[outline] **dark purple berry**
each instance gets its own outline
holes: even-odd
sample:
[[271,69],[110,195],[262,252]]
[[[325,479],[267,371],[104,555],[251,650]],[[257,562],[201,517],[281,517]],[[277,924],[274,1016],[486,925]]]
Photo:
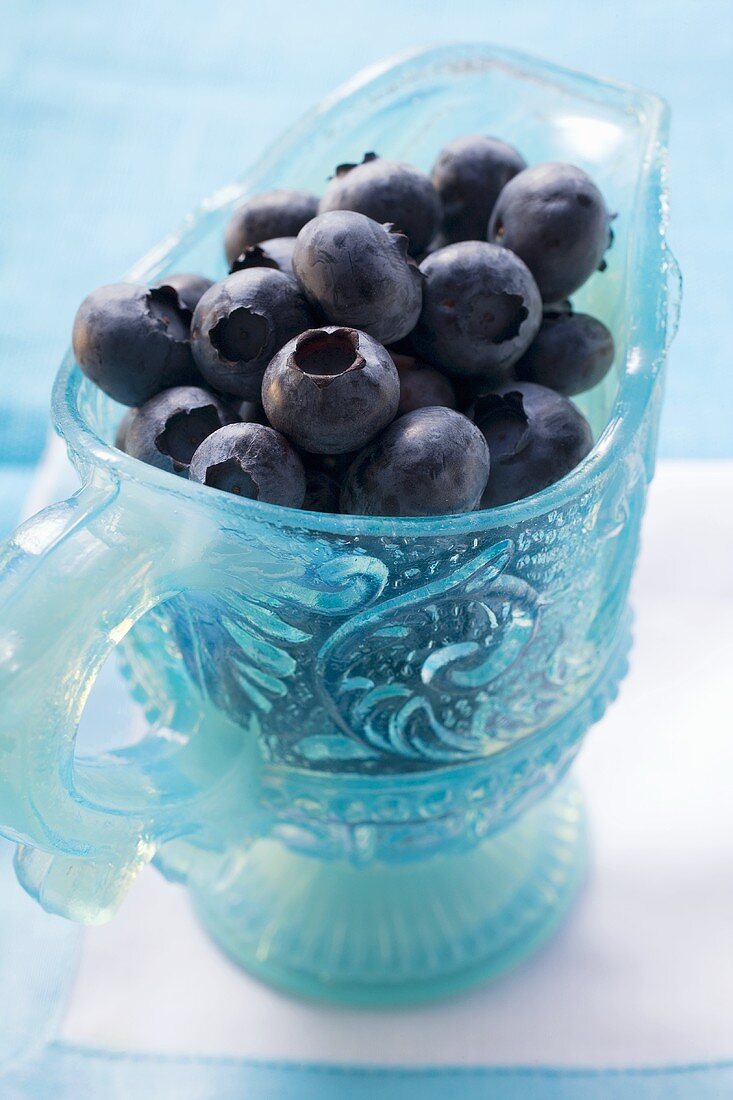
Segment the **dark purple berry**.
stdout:
[[407,334],[406,336],[398,340],[389,343],[388,349],[393,356],[399,356],[413,358],[417,358],[411,343],[411,334]]
[[300,190],[276,189],[252,197],[236,209],[232,215],[225,231],[225,249],[227,261],[231,265],[248,246],[277,238],[297,236],[302,227],[317,214],[319,201],[317,196]]
[[258,400],[264,370],[277,351],[297,334],[313,326],[313,317],[304,297],[293,280],[281,272],[261,268],[237,272],[216,283],[201,299],[194,314],[191,332],[193,352],[202,375],[213,388],[250,400]]
[[543,311],[544,315],[552,313],[573,313],[573,307],[570,299],[566,298],[553,302],[543,302]]
[[476,405],[476,422],[487,440],[491,457],[491,471],[481,502],[482,508],[490,508],[528,497],[555,483],[572,470],[591,450],[593,443],[591,429],[584,417],[568,399],[548,388],[527,382],[512,382],[481,398]]
[[262,267],[280,271],[288,275],[293,276],[292,259],[296,236],[275,238],[253,245],[247,246],[230,266],[230,273],[246,269]]
[[391,516],[412,516],[454,514],[470,511],[478,507],[489,473],[489,450],[481,433],[466,417],[445,407],[419,409],[400,417],[357,457],[344,478],[341,495],[341,511],[352,514]]
[[309,511],[331,513],[339,513],[340,481],[323,471],[306,469],[306,492],[302,508]]
[[350,211],[332,211],[320,215],[307,224],[298,236],[293,256],[293,267],[297,280],[311,303],[320,309],[329,323],[352,326],[367,333],[384,344],[397,341],[412,329],[420,312],[422,297],[422,278],[419,271],[406,257],[407,238],[361,214]]
[[473,135],[456,138],[441,150],[432,172],[432,181],[443,203],[442,237],[445,244],[468,240],[484,240],[489,219],[499,194],[507,182],[526,167],[526,162],[516,149],[501,140],[483,135]]
[[321,454],[304,451],[300,454],[307,471],[322,472],[340,484],[347,470],[358,454],[358,451],[349,451],[337,454]]
[[454,388],[450,380],[443,374],[427,364],[412,357],[391,352],[391,356],[397,368],[400,385],[400,398],[397,415],[402,415],[419,408],[439,406],[456,409],[456,398]]
[[267,419],[265,415],[260,401],[243,400],[239,402],[233,402],[232,406],[239,420],[244,423],[256,423],[267,424]]
[[270,428],[259,424],[231,424],[216,431],[202,442],[192,458],[189,474],[191,480],[246,498],[293,508],[300,508],[304,501],[306,485],[305,473],[301,460],[284,436]]
[[84,373],[109,396],[123,404],[131,406],[141,405],[157,393],[172,386],[193,384],[200,380],[191,354],[190,333],[191,313],[181,307],[175,290],[165,287],[152,288],[121,283],[100,287],[87,296],[79,308],[74,321],[72,342],[76,361]]
[[498,384],[509,376],[511,368],[527,348],[538,331],[542,315],[541,300],[535,282],[525,264],[510,251],[484,242],[466,241],[448,246],[430,255],[420,266],[424,277],[422,312],[417,325],[409,337],[416,354],[449,375],[484,378]]
[[411,253],[416,254],[425,249],[437,231],[440,223],[441,205],[438,195],[429,178],[413,166],[378,157],[372,153],[367,153],[362,164],[343,164],[338,167],[321,200],[319,213],[335,210],[347,210],[359,212],[379,223],[392,223],[397,231],[407,236]]
[[604,253],[610,244],[610,217],[602,195],[590,177],[581,169],[569,164],[550,162],[526,169],[509,181],[498,198],[489,223],[488,238],[520,256],[532,272],[544,301],[551,302],[568,297],[602,266]]
[[125,443],[128,430],[138,411],[137,407],[131,407],[126,410],[118,425],[114,439],[114,446],[121,451],[125,451]]
[[154,396],[139,409],[126,433],[124,449],[128,454],[146,463],[171,472],[180,473],[187,468],[195,451],[206,438],[223,426],[235,422],[236,417],[230,408],[210,392],[198,387],[174,387]]
[[586,314],[580,313],[545,311],[541,327],[533,342],[514,368],[517,379],[533,382],[551,388],[568,397],[579,394],[594,387],[605,377],[614,360],[614,341],[611,333],[602,322]]
[[158,287],[171,287],[176,293],[182,308],[186,309],[192,314],[198,302],[205,292],[213,285],[213,281],[200,275],[184,273],[166,275],[155,284]]
[[396,368],[388,352],[369,336],[354,329],[329,326],[303,333],[280,350],[266,370],[262,386],[262,399],[265,412],[271,424],[304,450],[322,454],[347,452],[361,448],[394,418],[399,400],[399,382]]

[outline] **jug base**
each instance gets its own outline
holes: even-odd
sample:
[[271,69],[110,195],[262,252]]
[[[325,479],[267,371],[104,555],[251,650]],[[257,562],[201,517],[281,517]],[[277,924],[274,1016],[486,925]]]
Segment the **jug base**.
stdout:
[[229,957],[256,978],[295,996],[358,1006],[386,1006],[417,1003],[447,996],[504,973],[542,945],[562,922],[582,880],[585,863],[585,828],[581,796],[573,780],[566,781],[507,827],[463,854],[440,855],[412,864],[356,867],[343,861],[326,862],[292,851],[273,839],[255,843],[236,881],[223,892],[197,892],[194,903],[207,930]]

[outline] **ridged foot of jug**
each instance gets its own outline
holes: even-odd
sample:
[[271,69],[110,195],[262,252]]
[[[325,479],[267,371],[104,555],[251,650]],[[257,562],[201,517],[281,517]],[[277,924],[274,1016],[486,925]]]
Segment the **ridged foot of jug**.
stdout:
[[256,842],[245,858],[237,876],[225,889],[197,894],[195,903],[207,929],[232,959],[256,977],[295,995],[356,1005],[394,1005],[419,1002],[451,994],[498,975],[540,946],[560,924],[580,883],[584,862],[584,820],[580,796],[573,782],[568,780],[500,833],[492,835],[464,854],[439,855],[407,865],[376,863],[361,868],[340,860],[324,861],[293,851],[272,838]]

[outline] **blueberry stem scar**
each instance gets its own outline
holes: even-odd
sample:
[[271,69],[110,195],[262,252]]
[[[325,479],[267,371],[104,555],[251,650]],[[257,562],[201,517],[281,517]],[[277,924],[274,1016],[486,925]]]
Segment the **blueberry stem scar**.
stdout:
[[255,360],[263,351],[268,337],[268,324],[265,317],[249,308],[241,306],[219,320],[210,333],[211,342],[221,357],[231,362]]
[[329,333],[320,330],[305,334],[299,339],[290,359],[288,366],[301,372],[320,388],[328,386],[337,378],[351,371],[360,370],[365,366],[365,360],[358,350],[358,333],[351,329],[341,328]]

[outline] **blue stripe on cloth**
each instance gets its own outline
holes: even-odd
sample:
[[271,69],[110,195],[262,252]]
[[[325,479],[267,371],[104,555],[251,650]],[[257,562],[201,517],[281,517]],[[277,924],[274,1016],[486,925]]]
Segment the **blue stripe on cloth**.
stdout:
[[592,1070],[533,1068],[441,1068],[399,1069],[279,1062],[261,1062],[219,1058],[167,1057],[99,1051],[53,1043],[40,1061],[2,1082],[4,1100],[105,1100],[245,1100],[372,1100],[378,1095],[388,1100],[443,1100],[450,1095],[465,1100],[717,1100],[733,1096],[733,1063],[646,1069]]

